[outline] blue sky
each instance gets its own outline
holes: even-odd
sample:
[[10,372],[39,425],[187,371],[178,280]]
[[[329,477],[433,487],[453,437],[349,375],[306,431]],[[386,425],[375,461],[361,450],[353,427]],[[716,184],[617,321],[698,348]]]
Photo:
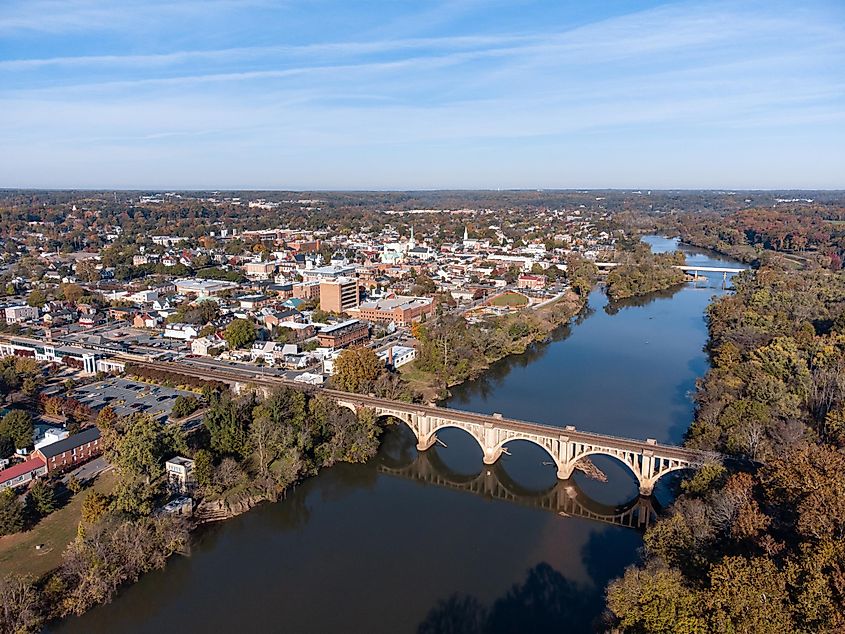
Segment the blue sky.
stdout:
[[638,2],[619,0],[273,0],[2,0],[0,8],[0,187],[389,189],[396,188],[845,188],[845,1]]

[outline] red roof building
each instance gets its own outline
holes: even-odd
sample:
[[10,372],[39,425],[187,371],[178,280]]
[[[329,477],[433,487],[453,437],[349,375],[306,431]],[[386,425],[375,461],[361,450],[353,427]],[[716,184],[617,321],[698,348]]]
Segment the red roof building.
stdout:
[[40,457],[36,456],[27,460],[0,471],[0,490],[8,488],[14,488],[26,484],[40,476],[46,475],[47,471],[47,467],[45,461]]

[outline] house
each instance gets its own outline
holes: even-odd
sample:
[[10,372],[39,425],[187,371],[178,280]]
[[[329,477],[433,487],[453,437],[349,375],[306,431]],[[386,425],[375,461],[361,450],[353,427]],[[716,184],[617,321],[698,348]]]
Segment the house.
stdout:
[[104,321],[102,316],[96,312],[86,312],[80,316],[78,324],[83,327],[92,327],[101,323]]
[[160,320],[159,316],[147,312],[135,314],[132,322],[133,328],[141,328],[152,329],[157,327]]
[[177,456],[166,461],[165,468],[167,474],[168,482],[173,489],[181,493],[186,493],[195,485],[194,470],[194,460],[180,456]]
[[43,458],[39,456],[35,456],[25,461],[16,464],[0,471],[0,490],[11,488],[16,488],[26,484],[39,477],[46,475],[48,471],[46,464]]
[[263,317],[264,325],[270,328],[281,325],[284,322],[295,322],[301,319],[301,314],[297,311],[293,309],[277,310],[269,310],[268,308],[267,312],[263,312]]
[[273,301],[273,297],[263,294],[255,294],[238,297],[238,301],[241,308],[247,310],[256,310],[268,305]]
[[223,347],[225,344],[213,337],[207,336],[205,337],[201,337],[194,339],[191,343],[191,353],[200,356],[210,356],[213,349],[219,347]]
[[96,427],[89,427],[81,432],[59,441],[39,448],[34,451],[34,456],[40,457],[46,465],[49,473],[60,471],[87,461],[101,453],[100,430]]
[[112,319],[123,321],[131,321],[135,313],[136,309],[127,307],[119,307],[110,307],[107,312],[108,316]]

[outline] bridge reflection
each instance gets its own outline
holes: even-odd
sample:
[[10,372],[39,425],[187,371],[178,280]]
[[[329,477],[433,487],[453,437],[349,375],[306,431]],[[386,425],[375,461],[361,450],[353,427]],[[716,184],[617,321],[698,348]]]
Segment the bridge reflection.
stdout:
[[548,489],[540,491],[530,490],[512,479],[500,463],[485,466],[480,473],[471,475],[458,474],[449,469],[438,456],[435,451],[418,452],[416,459],[404,464],[382,459],[378,467],[379,472],[392,476],[474,494],[485,498],[506,501],[528,507],[541,509],[566,517],[577,517],[643,531],[654,521],[660,509],[653,497],[638,496],[625,504],[613,506],[601,503],[590,498],[580,489],[574,479],[558,480]]

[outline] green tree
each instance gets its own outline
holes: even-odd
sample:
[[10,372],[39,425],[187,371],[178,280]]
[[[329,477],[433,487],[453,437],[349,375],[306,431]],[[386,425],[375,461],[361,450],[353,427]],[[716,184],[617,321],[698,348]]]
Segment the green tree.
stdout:
[[252,344],[256,338],[256,334],[254,325],[249,319],[234,319],[226,328],[224,332],[224,338],[231,349],[237,349]]
[[82,489],[82,483],[77,479],[75,475],[71,474],[69,477],[67,484],[67,489],[74,495],[78,494]]
[[203,422],[209,433],[211,448],[217,457],[234,456],[240,458],[245,457],[247,452],[247,430],[251,420],[251,412],[255,402],[247,399],[236,400],[227,395],[213,400],[205,414]]
[[32,418],[29,413],[22,410],[13,410],[4,416],[0,422],[0,436],[5,436],[10,438],[14,443],[16,448],[24,448],[32,446],[34,429]]
[[54,488],[44,480],[38,479],[33,484],[27,496],[27,504],[34,512],[39,517],[44,517],[56,510],[57,506]]
[[118,420],[114,426],[103,431],[103,442],[106,458],[117,468],[118,480],[116,484],[114,505],[116,509],[134,515],[147,515],[153,510],[153,502],[163,485],[164,467],[164,460],[184,449],[184,441],[175,428],[165,427],[157,420],[145,414],[134,414]]
[[384,364],[370,347],[356,347],[343,350],[334,363],[334,372],[332,376],[332,383],[340,389],[348,392],[365,393],[371,392],[379,376],[384,370]]
[[194,456],[194,475],[198,484],[204,487],[208,487],[213,483],[214,471],[213,457],[210,451],[203,449],[199,449]]
[[0,535],[7,535],[16,533],[22,531],[25,525],[24,516],[24,508],[17,496],[11,489],[6,489],[0,492]]
[[36,307],[41,308],[47,301],[47,297],[44,292],[39,289],[33,289],[29,294],[27,298],[27,304],[32,307]]
[[172,409],[172,416],[175,418],[182,418],[188,416],[193,413],[199,408],[200,404],[198,399],[192,396],[186,396],[180,395],[175,399]]

